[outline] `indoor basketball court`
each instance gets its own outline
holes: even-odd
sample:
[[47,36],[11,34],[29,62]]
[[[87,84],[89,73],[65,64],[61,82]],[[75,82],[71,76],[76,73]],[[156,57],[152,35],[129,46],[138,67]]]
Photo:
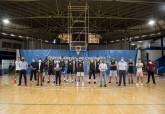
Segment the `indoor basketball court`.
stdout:
[[165,0],[1,0],[0,3],[0,114],[85,114],[89,114],[93,113],[98,114],[163,114],[165,113],[165,59],[164,53],[165,51]]

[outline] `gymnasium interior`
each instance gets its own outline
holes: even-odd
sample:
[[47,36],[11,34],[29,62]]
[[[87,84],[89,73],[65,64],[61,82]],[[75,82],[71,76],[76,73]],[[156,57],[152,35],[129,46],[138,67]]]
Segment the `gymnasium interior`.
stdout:
[[[165,114],[165,0],[0,0],[0,114],[86,114]],[[57,64],[52,67],[57,67],[58,61],[64,60],[65,66],[63,73],[60,68],[60,81],[58,86],[56,82],[56,74],[46,74],[46,71],[41,72],[39,65],[39,71],[36,71],[37,79],[31,80],[32,65],[33,59],[38,62],[39,60],[46,61],[53,60],[52,64]],[[125,76],[126,84],[120,83],[119,68],[123,58],[127,66],[130,59],[133,63],[132,83],[129,82],[129,72],[127,68]],[[23,59],[27,64],[26,74],[27,82],[22,79],[22,85],[18,84],[20,80],[21,73],[16,72],[16,64],[17,58]],[[95,61],[99,59],[100,63],[98,67],[99,71],[95,74],[97,79],[89,78],[91,60]],[[154,65],[154,70],[153,72],[156,83],[151,79],[147,83],[148,75],[148,65],[151,60]],[[111,77],[111,59],[115,58],[117,71],[117,77]],[[142,77],[141,85],[136,83],[141,78],[137,79],[138,64],[139,60],[141,61]],[[77,73],[76,66],[79,60],[83,60],[83,75],[80,71],[80,79]],[[74,61],[73,71],[68,74],[68,60]],[[107,68],[104,74],[100,73],[101,69],[100,64],[106,64]],[[101,84],[101,75],[104,75],[106,80],[103,88]],[[41,74],[41,87],[38,83]],[[55,72],[59,70],[54,68]],[[66,77],[70,81],[65,80]],[[108,80],[112,78],[112,82]]]

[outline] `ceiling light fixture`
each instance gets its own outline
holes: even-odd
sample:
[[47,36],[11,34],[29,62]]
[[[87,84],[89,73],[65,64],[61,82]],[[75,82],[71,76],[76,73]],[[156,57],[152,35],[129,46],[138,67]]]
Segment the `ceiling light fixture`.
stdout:
[[156,21],[152,19],[150,21],[149,19],[148,25],[153,26],[156,24]]
[[5,24],[5,25],[10,24],[10,20],[6,18],[1,21]]

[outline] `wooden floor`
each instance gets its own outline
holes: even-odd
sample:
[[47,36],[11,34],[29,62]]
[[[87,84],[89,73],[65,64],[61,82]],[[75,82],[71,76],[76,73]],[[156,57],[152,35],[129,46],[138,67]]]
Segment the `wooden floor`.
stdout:
[[113,84],[109,84],[107,88],[100,88],[99,85],[94,86],[94,85],[89,86],[86,82],[85,87],[75,87],[72,85],[62,85],[61,87],[57,87],[51,84],[49,85],[45,85],[42,87],[37,87],[33,85],[28,85],[27,87],[14,85],[13,82],[9,76],[4,76],[0,78],[0,114],[165,114],[165,77],[157,77],[157,85],[149,84],[150,85],[145,84],[144,86],[138,87],[134,85],[129,86],[128,83],[126,87],[123,86],[119,87],[114,83]]

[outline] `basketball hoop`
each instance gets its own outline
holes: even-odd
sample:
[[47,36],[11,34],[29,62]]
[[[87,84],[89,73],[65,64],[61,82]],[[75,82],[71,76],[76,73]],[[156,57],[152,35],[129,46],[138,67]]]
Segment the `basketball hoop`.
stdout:
[[80,53],[81,49],[82,48],[78,46],[75,48],[77,55],[81,54]]

